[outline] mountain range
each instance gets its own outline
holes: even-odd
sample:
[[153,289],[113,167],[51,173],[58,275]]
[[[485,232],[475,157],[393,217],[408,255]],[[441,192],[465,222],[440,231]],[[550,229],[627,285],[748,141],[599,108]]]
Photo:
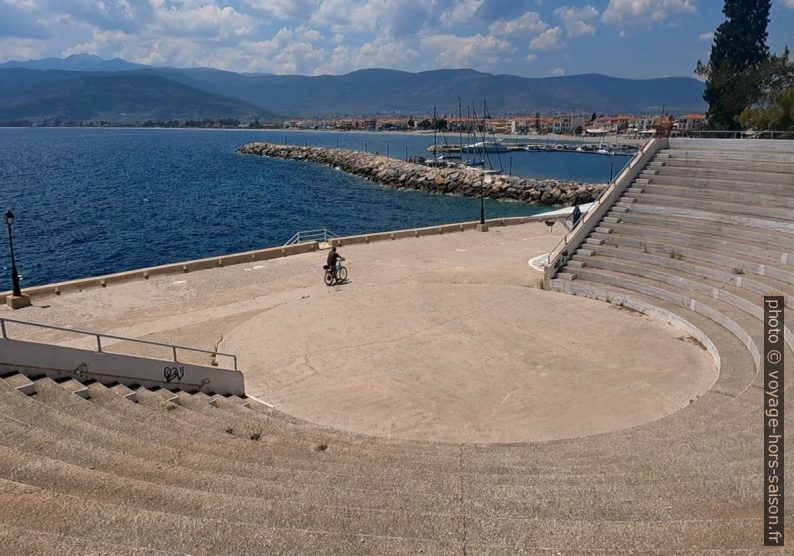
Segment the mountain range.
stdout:
[[78,121],[102,119],[119,123],[139,122],[150,119],[238,118],[242,120],[276,120],[287,117],[323,117],[351,114],[363,115],[430,114],[436,106],[440,114],[458,114],[458,98],[463,98],[465,114],[467,104],[476,100],[476,110],[481,113],[482,101],[486,100],[492,116],[508,113],[600,112],[659,113],[664,106],[671,114],[704,109],[703,82],[686,77],[633,80],[594,74],[541,78],[489,74],[469,69],[442,69],[415,73],[382,69],[365,69],[342,75],[305,76],[237,73],[208,68],[169,68],[134,64],[118,58],[107,60],[91,55],[75,55],[64,59],[52,58],[23,62],[13,61],[0,64],[0,121],[17,120],[37,121],[53,118]]

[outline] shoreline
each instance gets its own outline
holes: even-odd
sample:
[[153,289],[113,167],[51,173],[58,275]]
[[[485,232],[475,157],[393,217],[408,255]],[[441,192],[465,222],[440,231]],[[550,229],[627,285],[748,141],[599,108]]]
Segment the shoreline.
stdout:
[[[433,137],[433,132],[366,130],[319,129],[267,128],[258,129],[238,128],[169,127],[115,126],[108,127],[90,126],[0,126],[0,130],[33,130],[37,129],[56,130],[118,130],[171,131],[200,131],[215,132],[224,131],[258,133],[282,133],[365,134],[382,136]],[[586,143],[598,143],[601,138],[597,137],[586,137],[569,135],[547,134],[542,135],[506,134],[497,133],[485,135],[507,140],[527,142],[560,142],[581,144]],[[640,146],[647,142],[648,138],[635,138],[611,134],[603,137],[604,142]],[[447,136],[458,136],[454,133],[447,133]]]

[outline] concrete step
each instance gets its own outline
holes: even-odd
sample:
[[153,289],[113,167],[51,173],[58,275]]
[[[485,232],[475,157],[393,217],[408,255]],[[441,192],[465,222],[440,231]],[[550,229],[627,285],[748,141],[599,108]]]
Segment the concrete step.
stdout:
[[601,220],[605,223],[610,224],[614,224],[618,223],[622,221],[622,217],[620,216],[606,216]]
[[[422,511],[435,511],[458,503],[458,498],[443,491],[427,494],[410,489],[401,490],[398,483],[390,490],[368,490],[365,484],[338,484],[329,477],[316,476],[314,483],[301,481],[305,474],[296,469],[293,476],[271,477],[265,474],[244,476],[233,466],[227,466],[220,473],[183,466],[176,462],[158,462],[107,449],[102,444],[76,443],[40,429],[31,430],[18,427],[19,431],[12,433],[8,424],[4,424],[1,430],[8,436],[7,444],[38,457],[51,457],[59,461],[84,468],[113,474],[123,480],[136,480],[152,483],[151,489],[156,491],[158,485],[182,488],[205,492],[276,501],[311,500],[318,504],[332,506],[367,507],[375,509],[386,509]],[[184,444],[185,449],[190,449],[188,442]]]
[[[412,539],[407,537],[370,535],[356,532],[354,520],[346,532],[330,532],[319,527],[304,528],[273,528],[260,523],[242,523],[225,520],[223,512],[214,519],[189,518],[165,512],[144,510],[85,500],[77,505],[74,498],[43,489],[34,490],[27,486],[25,490],[4,488],[0,494],[0,521],[15,527],[28,527],[43,531],[58,531],[68,535],[90,538],[103,538],[109,543],[158,550],[168,550],[191,554],[255,554],[288,552],[298,554],[336,553],[341,554],[363,553],[408,554],[426,553],[454,554],[459,543],[448,545],[423,539]],[[338,520],[352,520],[353,512],[338,512]]]
[[683,149],[700,151],[704,150],[721,153],[748,153],[755,154],[782,153],[794,155],[794,141],[790,140],[772,139],[744,138],[670,138],[669,143],[669,149],[673,151]]
[[571,281],[576,279],[577,275],[578,274],[568,271],[562,271],[564,272],[559,272],[556,274],[556,278],[562,280]]
[[131,402],[137,402],[138,398],[137,393],[133,390],[126,386],[122,384],[116,384],[109,388],[113,393]]
[[702,168],[695,164],[687,167],[671,165],[667,165],[661,170],[660,175],[671,175],[680,176],[686,178],[695,178],[734,181],[744,181],[747,183],[774,183],[794,187],[794,169],[790,168],[786,171],[782,172],[776,172],[730,168]]
[[606,234],[612,233],[612,228],[607,226],[602,225],[594,227],[594,231],[595,231],[599,233]]
[[80,382],[74,379],[63,379],[56,382],[67,391],[80,397],[84,399],[89,398],[89,393],[87,387]]
[[582,260],[571,260],[567,262],[567,266],[570,267],[574,269],[582,268],[586,266],[586,262]]
[[787,153],[748,152],[734,151],[729,152],[725,151],[721,152],[720,151],[689,149],[672,149],[670,153],[673,158],[688,158],[734,162],[739,161],[782,163],[790,163],[794,162],[794,155]]
[[[713,200],[754,205],[760,207],[765,206],[775,208],[781,207],[790,209],[794,208],[794,198],[781,195],[769,195],[756,192],[727,190],[728,191],[711,188],[698,188],[654,183],[645,187],[645,194],[675,196],[683,198]],[[640,199],[642,194],[628,192],[625,197],[629,199]]]
[[147,395],[146,392],[150,392],[152,394],[158,399],[168,403],[179,404],[180,399],[179,396],[180,392],[174,392],[161,388],[148,388],[140,387],[135,390],[139,396],[143,395]]
[[[143,430],[140,438],[95,426],[105,415],[93,412],[85,416],[92,422],[80,420],[61,412],[52,413],[49,407],[28,407],[22,402],[26,399],[34,402],[33,398],[14,399],[1,392],[6,408],[13,408],[14,414],[19,420],[40,428],[45,427],[63,438],[85,445],[93,445],[89,453],[103,447],[123,455],[120,461],[149,462],[160,465],[179,465],[182,476],[201,471],[229,475],[235,475],[248,481],[259,480],[289,484],[321,485],[330,484],[341,487],[373,491],[372,496],[377,496],[377,491],[387,492],[397,490],[408,493],[446,492],[458,478],[450,468],[431,476],[439,480],[414,479],[412,472],[397,466],[385,468],[362,456],[358,458],[357,464],[336,464],[332,450],[321,453],[308,446],[305,451],[307,463],[313,460],[317,462],[314,470],[295,465],[298,461],[283,458],[276,454],[269,457],[242,449],[244,445],[235,450],[225,450],[225,458],[206,455],[200,450],[194,451],[192,441],[187,449],[174,449],[182,443],[155,443],[140,439],[146,437],[145,430],[139,423],[129,423]],[[224,439],[222,434],[212,434],[212,439],[221,443]],[[261,449],[278,447],[272,444]],[[361,467],[361,461],[367,461],[366,466]]]
[[639,213],[651,215],[702,221],[713,224],[719,224],[752,228],[769,232],[782,232],[788,234],[792,229],[792,223],[788,221],[781,221],[768,218],[761,218],[756,216],[737,214],[726,214],[716,210],[708,210],[702,207],[690,208],[652,203],[644,199],[633,207],[632,213]]
[[88,392],[87,388],[77,381],[73,379],[62,380],[57,382],[48,377],[43,377],[33,381],[36,391],[39,396],[44,395],[45,392],[52,389],[56,389],[73,394],[81,398],[86,399],[88,396]]
[[787,163],[755,162],[747,160],[743,161],[737,161],[715,160],[691,158],[682,158],[670,157],[667,162],[667,168],[690,168],[711,169],[753,171],[775,173],[787,173],[791,172],[791,166]]
[[51,531],[36,531],[28,528],[14,527],[4,524],[0,524],[0,544],[6,554],[18,556],[42,556],[47,555],[70,556],[101,555],[126,556],[184,556],[183,553],[165,550],[154,550],[108,543],[100,539],[96,540],[64,535]]
[[227,522],[293,529],[311,529],[414,538],[446,538],[458,528],[459,520],[455,515],[461,506],[458,500],[448,508],[439,507],[432,512],[422,513],[411,510],[384,510],[364,507],[340,506],[325,506],[310,498],[271,500],[242,496],[233,496],[217,492],[207,493],[191,489],[160,485],[75,466],[54,459],[26,453],[7,445],[0,456],[0,476],[21,483],[80,499],[82,503],[91,502],[122,504],[129,509],[148,510],[196,519],[212,519],[220,515]]
[[601,245],[605,242],[603,241],[605,240],[591,236],[587,238],[586,238],[584,243],[587,245]]
[[781,251],[794,252],[794,229],[790,235],[780,231],[772,234],[752,228],[739,226],[734,223],[727,224],[707,222],[702,220],[682,217],[675,217],[638,213],[634,214],[626,214],[623,224],[645,226],[661,229],[674,229],[707,235],[711,237],[734,240],[749,244],[755,244],[761,247],[773,246]]
[[26,376],[20,373],[13,373],[3,377],[2,380],[11,387],[26,395],[34,395],[36,392],[34,383]]
[[639,175],[644,179],[647,179],[649,184],[671,185],[683,187],[713,189],[723,191],[732,191],[758,193],[768,195],[790,195],[792,190],[792,186],[773,183],[765,183],[757,181],[751,182],[740,180],[688,177],[674,175],[670,175],[662,173],[654,175],[643,173]]
[[[761,262],[726,251],[719,251],[706,247],[700,247],[694,243],[668,241],[664,242],[655,242],[649,239],[624,237],[614,234],[605,237],[605,249],[616,246],[627,246],[653,253],[662,254],[674,259],[690,261],[698,263],[703,261],[720,266],[725,272],[732,272],[738,275],[756,275],[760,277],[768,276],[790,286],[794,284],[794,272],[785,266]],[[604,249],[597,249],[595,253],[602,253]]]
[[702,276],[681,274],[676,272],[671,273],[668,267],[654,265],[652,261],[638,258],[630,259],[624,258],[616,259],[608,252],[604,255],[598,255],[590,260],[590,267],[603,269],[632,276],[646,278],[676,288],[685,288],[692,292],[702,293],[711,298],[722,301],[761,321],[763,320],[763,300],[762,296],[754,292]]
[[603,249],[595,256],[623,260],[630,264],[635,262],[653,265],[660,268],[664,268],[680,277],[692,276],[706,279],[722,284],[747,290],[751,295],[784,295],[789,299],[793,298],[794,286],[777,282],[767,277],[757,277],[746,274],[738,275],[734,272],[718,265],[706,262],[696,257],[671,258],[667,252],[649,250],[642,248],[621,246],[615,249]]
[[741,256],[744,260],[758,264],[771,265],[778,267],[782,270],[793,270],[786,267],[794,266],[794,254],[736,241],[720,239],[691,231],[621,224],[616,225],[616,229],[611,236],[606,234],[597,234],[604,241],[627,241],[641,249],[645,245],[658,249],[662,249],[667,245],[706,249],[732,256]]
[[625,191],[628,193],[632,193],[639,194],[643,193],[644,189],[644,187],[630,187]]

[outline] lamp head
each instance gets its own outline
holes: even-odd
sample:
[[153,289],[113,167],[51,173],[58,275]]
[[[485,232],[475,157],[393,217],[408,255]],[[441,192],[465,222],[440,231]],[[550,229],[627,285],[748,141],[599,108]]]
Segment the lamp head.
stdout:
[[7,225],[11,226],[13,223],[14,219],[14,215],[12,211],[8,210],[5,215],[5,217]]

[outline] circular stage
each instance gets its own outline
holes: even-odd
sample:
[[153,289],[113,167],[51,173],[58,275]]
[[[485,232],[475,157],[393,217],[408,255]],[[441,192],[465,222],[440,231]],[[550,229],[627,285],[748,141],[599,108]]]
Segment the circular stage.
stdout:
[[681,331],[636,312],[593,300],[516,285],[475,284],[441,280],[376,284],[353,284],[313,291],[309,296],[264,310],[226,334],[221,349],[238,354],[249,394],[269,402],[284,412],[327,426],[384,437],[457,442],[531,442],[584,436],[627,428],[664,417],[684,407],[711,387],[718,375],[712,360],[703,348]]

